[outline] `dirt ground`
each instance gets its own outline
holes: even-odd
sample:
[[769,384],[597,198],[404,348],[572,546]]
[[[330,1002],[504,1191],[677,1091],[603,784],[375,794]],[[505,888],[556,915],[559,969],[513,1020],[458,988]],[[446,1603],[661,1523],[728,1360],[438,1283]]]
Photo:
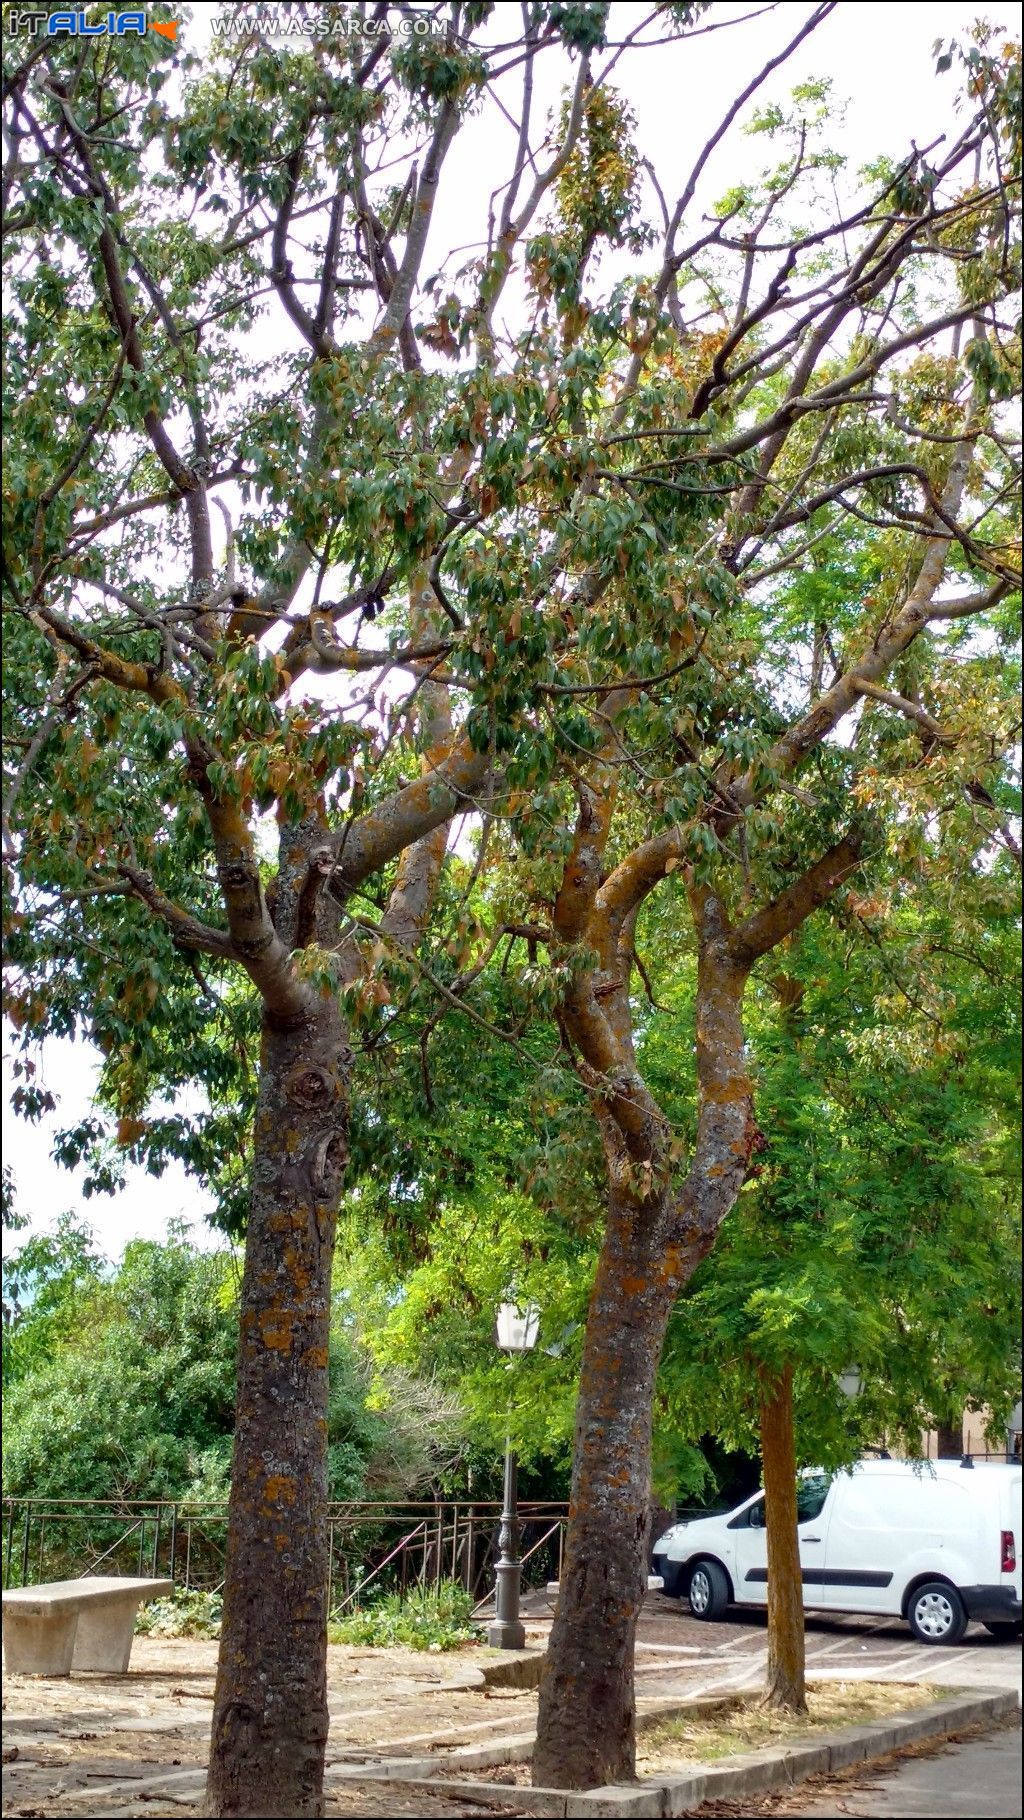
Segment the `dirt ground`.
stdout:
[[[213,1696],[216,1643],[137,1637],[128,1676],[83,1674],[57,1679],[6,1676],[4,1687],[4,1814],[23,1820],[145,1815],[151,1820],[199,1813]],[[399,1650],[329,1647],[328,1692],[331,1726],[328,1756],[328,1814],[342,1816],[423,1816],[425,1820],[450,1820],[454,1814],[496,1814],[508,1809],[453,1803],[440,1794],[339,1778],[338,1772],[377,1761],[527,1731],[534,1721],[535,1694],[459,1688],[480,1662],[478,1650],[442,1656]]]
[[[128,1676],[82,1674],[60,1679],[7,1677],[4,1689],[4,1814],[23,1820],[128,1820],[135,1815],[157,1820],[199,1814],[213,1696],[216,1643],[137,1637]],[[331,1646],[328,1652],[328,1692],[331,1722],[326,1781],[329,1814],[363,1820],[457,1820],[457,1816],[502,1815],[514,1811],[501,1803],[500,1786],[526,1777],[516,1766],[495,1768],[481,1803],[450,1799],[428,1785],[383,1785],[357,1774],[385,1757],[426,1756],[462,1745],[493,1744],[534,1730],[536,1693],[472,1687],[484,1657],[479,1648],[441,1654]],[[999,1644],[974,1627],[956,1651],[921,1649],[895,1621],[815,1617],[808,1622],[808,1668],[814,1678],[927,1684],[937,1698],[953,1687],[1011,1686],[1020,1678],[1020,1650]],[[765,1654],[763,1620],[735,1612],[720,1624],[699,1624],[669,1600],[651,1599],[642,1615],[637,1660],[639,1705],[749,1689],[761,1683]],[[543,1648],[551,1615],[539,1608],[529,1619],[528,1641]],[[786,1812],[767,1805],[748,1812]]]

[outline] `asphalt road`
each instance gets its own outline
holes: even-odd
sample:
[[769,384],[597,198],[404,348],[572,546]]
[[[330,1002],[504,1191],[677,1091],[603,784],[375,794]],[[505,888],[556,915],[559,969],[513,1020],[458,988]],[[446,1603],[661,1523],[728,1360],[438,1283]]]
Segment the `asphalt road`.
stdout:
[[[997,1642],[979,1625],[971,1625],[959,1645],[949,1648],[918,1644],[900,1619],[863,1616],[808,1614],[806,1624],[807,1671],[814,1677],[919,1680],[947,1688],[1021,1687],[1021,1650],[1019,1642]],[[766,1654],[766,1618],[763,1612],[731,1610],[720,1623],[706,1623],[692,1618],[685,1603],[654,1594],[647,1599],[638,1632],[638,1693],[662,1693],[685,1686],[688,1691],[757,1685],[763,1673]]]
[[[806,1621],[806,1655],[809,1676],[825,1679],[889,1679],[921,1681],[946,1689],[1022,1688],[1022,1666],[1020,1642],[997,1642],[979,1625],[971,1624],[958,1647],[948,1648],[918,1644],[900,1619],[853,1615],[808,1614]],[[640,1699],[723,1691],[758,1686],[763,1676],[766,1658],[766,1616],[764,1611],[731,1609],[722,1621],[711,1623],[693,1619],[686,1602],[650,1593],[643,1608],[637,1636],[637,1692]],[[553,1599],[531,1592],[523,1604],[532,1641],[541,1642],[553,1611]]]
[[862,1816],[869,1820],[938,1820],[1021,1820],[1021,1730],[1017,1727],[947,1748],[937,1755],[906,1760],[887,1773],[844,1785],[841,1792],[787,1812],[787,1820],[825,1820],[825,1816]]

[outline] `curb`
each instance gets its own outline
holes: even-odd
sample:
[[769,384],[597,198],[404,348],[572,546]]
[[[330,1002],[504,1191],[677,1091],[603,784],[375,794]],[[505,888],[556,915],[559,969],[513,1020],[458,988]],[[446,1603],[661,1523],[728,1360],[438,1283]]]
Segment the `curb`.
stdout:
[[[787,1788],[814,1775],[877,1759],[918,1740],[951,1734],[985,1721],[995,1721],[1018,1711],[1019,1697],[1013,1689],[947,1699],[924,1709],[826,1735],[806,1744],[765,1750],[754,1756],[741,1756],[673,1780],[607,1786],[588,1791],[571,1791],[449,1779],[436,1776],[437,1769],[484,1767],[525,1761],[533,1745],[533,1734],[508,1739],[504,1745],[478,1746],[434,1758],[382,1761],[373,1766],[354,1765],[333,1773],[334,1782],[362,1778],[417,1785],[427,1781],[439,1793],[519,1809],[560,1820],[607,1817],[611,1820],[639,1820],[686,1815],[709,1800],[730,1799]],[[670,1715],[668,1710],[643,1715],[648,1724]],[[693,1703],[672,1706],[671,1712],[693,1711]]]
[[516,1689],[528,1689],[539,1686],[543,1666],[546,1659],[546,1650],[534,1647],[518,1651],[505,1651],[500,1659],[485,1662],[471,1669],[463,1679],[440,1683],[429,1692],[448,1694],[455,1692],[476,1691],[486,1687],[506,1687]]
[[[333,1763],[331,1767],[338,1781],[364,1779],[411,1782],[435,1781],[439,1769],[466,1770],[498,1767],[529,1761],[535,1741],[535,1731],[507,1735],[490,1744],[467,1745],[420,1755],[389,1759],[371,1754],[364,1759],[353,1755]],[[653,1701],[636,1715],[636,1726],[638,1733],[668,1718],[731,1712],[744,1705],[747,1698],[742,1691],[717,1695],[710,1694],[681,1702],[673,1699]]]

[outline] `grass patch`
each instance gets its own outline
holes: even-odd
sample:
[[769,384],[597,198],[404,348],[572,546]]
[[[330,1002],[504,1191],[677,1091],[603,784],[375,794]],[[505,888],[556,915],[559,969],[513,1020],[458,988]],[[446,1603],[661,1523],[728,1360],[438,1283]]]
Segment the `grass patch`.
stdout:
[[403,1595],[395,1592],[382,1594],[360,1609],[328,1626],[328,1639],[331,1643],[375,1647],[404,1647],[438,1653],[448,1651],[478,1640],[478,1631],[469,1623],[474,1601],[465,1588],[455,1582],[443,1582],[436,1588],[416,1588]]
[[727,1756],[802,1741],[825,1731],[886,1718],[899,1712],[933,1703],[937,1696],[934,1688],[914,1683],[815,1682],[808,1685],[808,1714],[791,1717],[759,1706],[756,1693],[741,1709],[727,1713],[682,1715],[643,1732],[638,1742],[638,1774],[643,1777],[660,1775],[676,1764],[709,1763]]

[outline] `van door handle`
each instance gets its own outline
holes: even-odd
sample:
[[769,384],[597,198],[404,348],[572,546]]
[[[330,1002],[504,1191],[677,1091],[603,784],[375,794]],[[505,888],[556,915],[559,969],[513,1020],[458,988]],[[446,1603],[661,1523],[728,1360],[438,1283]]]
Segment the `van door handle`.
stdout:
[[821,1543],[821,1537],[817,1536],[803,1536],[801,1540],[808,1543]]

